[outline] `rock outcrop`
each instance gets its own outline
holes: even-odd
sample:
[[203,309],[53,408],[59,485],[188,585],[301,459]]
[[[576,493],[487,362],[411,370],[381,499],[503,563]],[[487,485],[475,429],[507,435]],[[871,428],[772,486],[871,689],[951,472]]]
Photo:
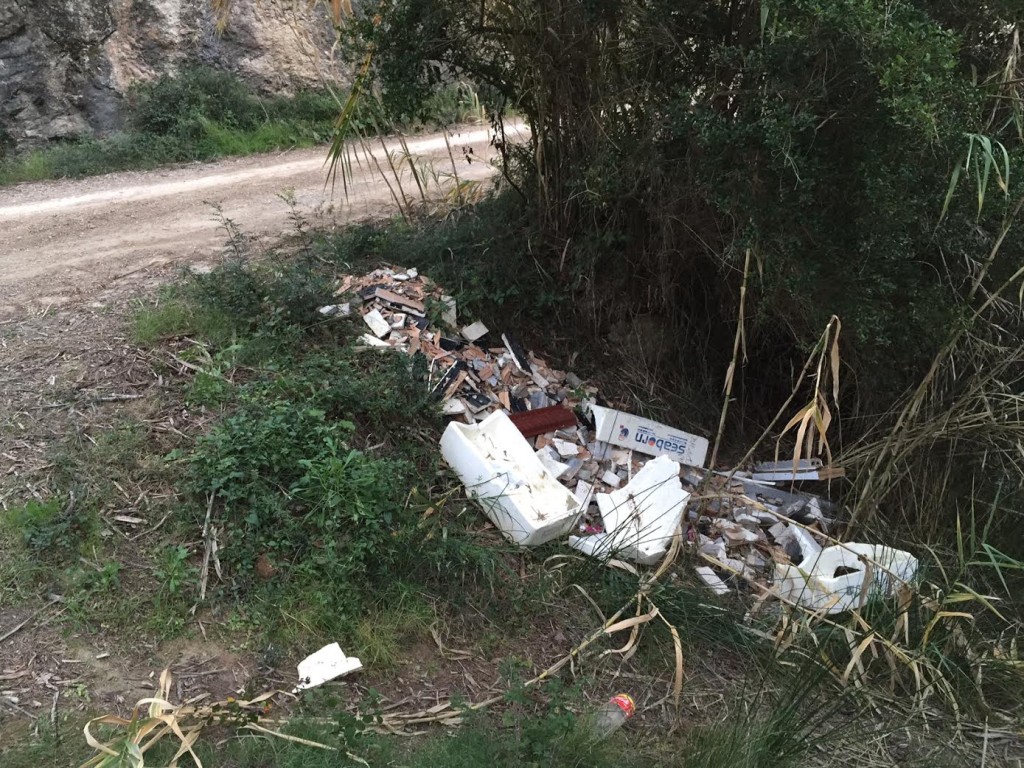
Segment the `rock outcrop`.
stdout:
[[310,8],[304,0],[235,0],[228,27],[219,36],[209,0],[0,0],[0,144],[30,146],[51,140],[108,133],[121,127],[123,96],[134,82],[173,72],[185,64],[200,63],[234,72],[260,89],[271,92],[285,92],[318,83],[320,73],[332,69],[327,55],[334,35],[321,7]]

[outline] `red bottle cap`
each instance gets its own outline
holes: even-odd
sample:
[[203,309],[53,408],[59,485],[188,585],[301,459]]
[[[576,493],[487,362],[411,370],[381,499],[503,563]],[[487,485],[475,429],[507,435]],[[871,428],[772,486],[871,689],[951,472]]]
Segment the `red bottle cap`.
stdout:
[[621,693],[612,697],[610,701],[618,706],[625,714],[627,718],[632,717],[635,711],[635,701],[627,694]]

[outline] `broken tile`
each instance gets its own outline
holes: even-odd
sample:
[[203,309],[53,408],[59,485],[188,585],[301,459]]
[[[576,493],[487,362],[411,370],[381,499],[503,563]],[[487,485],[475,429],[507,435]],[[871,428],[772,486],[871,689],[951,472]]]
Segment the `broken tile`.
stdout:
[[376,337],[381,338],[388,334],[391,329],[390,324],[384,319],[379,310],[375,309],[363,316],[364,321]]
[[489,332],[488,328],[483,323],[479,321],[465,327],[461,331],[461,335],[470,342],[474,342],[481,338]]
[[553,442],[555,448],[561,458],[574,458],[578,456],[579,446],[574,442],[562,439],[555,439]]
[[441,315],[441,319],[444,324],[450,328],[455,328],[457,324],[457,305],[456,301],[452,296],[446,295],[442,295],[440,299],[444,309]]
[[722,596],[728,595],[730,591],[728,587],[716,573],[709,566],[701,566],[694,569],[699,579],[717,595]]

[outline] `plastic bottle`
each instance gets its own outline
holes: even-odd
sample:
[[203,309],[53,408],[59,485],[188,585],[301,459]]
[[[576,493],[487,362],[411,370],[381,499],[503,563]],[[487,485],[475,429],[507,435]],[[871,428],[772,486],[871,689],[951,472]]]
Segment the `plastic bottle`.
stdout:
[[627,721],[635,713],[635,702],[628,694],[621,693],[614,696],[594,712],[592,719],[592,728],[595,739],[600,741],[607,738]]

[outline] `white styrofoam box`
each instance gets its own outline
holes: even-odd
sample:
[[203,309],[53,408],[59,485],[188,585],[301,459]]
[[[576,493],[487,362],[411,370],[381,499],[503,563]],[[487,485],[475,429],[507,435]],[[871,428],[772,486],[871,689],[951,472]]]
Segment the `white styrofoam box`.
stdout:
[[[824,548],[811,559],[806,559],[798,565],[775,564],[775,583],[781,596],[813,611],[825,609],[826,613],[832,614],[860,608],[872,597],[891,596],[901,584],[911,582],[917,574],[918,562],[914,556],[904,551],[884,546],[859,543],[847,543]],[[871,582],[865,590],[866,562],[871,564]]]
[[569,545],[595,557],[621,557],[646,565],[656,564],[664,556],[679,525],[690,494],[683,490],[679,477],[680,464],[665,456],[659,456],[646,464],[627,485],[611,493],[595,495],[605,527],[605,534],[586,537],[570,537]]
[[565,534],[574,527],[581,512],[580,506],[572,492],[557,481],[504,411],[496,411],[477,424],[469,425],[453,422],[447,426],[440,443],[442,456],[466,487],[468,494],[479,502],[490,519],[508,539],[521,546],[539,545]]
[[596,439],[652,456],[667,456],[689,466],[702,467],[709,447],[708,440],[664,424],[612,409],[591,404],[590,409],[595,421]]

